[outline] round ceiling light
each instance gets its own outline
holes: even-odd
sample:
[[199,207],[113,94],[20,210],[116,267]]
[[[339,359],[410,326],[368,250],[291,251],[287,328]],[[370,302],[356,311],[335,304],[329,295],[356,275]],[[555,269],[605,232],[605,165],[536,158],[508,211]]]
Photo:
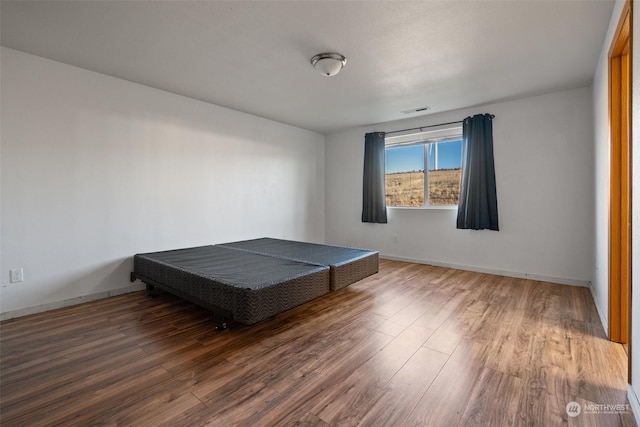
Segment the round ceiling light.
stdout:
[[311,63],[315,69],[319,71],[322,75],[327,76],[333,76],[339,73],[346,63],[346,57],[340,54],[336,53],[321,53],[316,55],[311,59]]

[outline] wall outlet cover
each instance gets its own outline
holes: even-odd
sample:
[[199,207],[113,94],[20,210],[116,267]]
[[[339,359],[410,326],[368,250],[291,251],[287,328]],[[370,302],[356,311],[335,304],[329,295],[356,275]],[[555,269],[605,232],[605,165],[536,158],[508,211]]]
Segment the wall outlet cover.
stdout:
[[14,283],[23,282],[24,278],[23,268],[18,268],[20,269],[14,269],[10,270],[10,283]]

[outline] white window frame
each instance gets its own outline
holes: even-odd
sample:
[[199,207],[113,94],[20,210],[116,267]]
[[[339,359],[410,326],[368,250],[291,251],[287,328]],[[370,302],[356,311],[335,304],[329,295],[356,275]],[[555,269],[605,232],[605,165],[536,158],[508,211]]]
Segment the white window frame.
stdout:
[[422,145],[424,146],[424,199],[424,206],[387,206],[387,208],[398,209],[425,209],[446,210],[457,209],[457,205],[433,205],[429,204],[429,155],[428,150],[431,145],[436,143],[457,141],[462,139],[462,124],[448,125],[423,131],[385,137],[385,149]]

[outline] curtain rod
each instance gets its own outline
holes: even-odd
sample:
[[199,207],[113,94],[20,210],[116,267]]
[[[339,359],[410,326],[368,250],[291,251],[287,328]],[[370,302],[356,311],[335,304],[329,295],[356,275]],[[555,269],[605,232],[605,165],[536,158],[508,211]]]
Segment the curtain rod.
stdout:
[[[398,130],[384,133],[387,135],[397,133],[410,131],[414,130],[418,130],[422,131],[424,129],[441,126],[454,124],[463,123],[464,120],[460,120],[458,121],[454,121],[445,123],[430,125],[413,128]],[[491,119],[495,118],[495,115],[490,115]]]

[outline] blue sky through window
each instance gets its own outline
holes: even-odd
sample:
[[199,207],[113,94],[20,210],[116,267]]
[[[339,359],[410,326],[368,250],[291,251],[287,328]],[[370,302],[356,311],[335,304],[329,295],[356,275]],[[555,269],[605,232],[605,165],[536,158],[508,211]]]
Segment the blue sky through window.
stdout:
[[424,170],[424,146],[422,145],[413,146],[390,148],[386,150],[385,157],[385,163],[386,173],[392,173],[412,171],[420,171]]
[[[416,146],[396,147],[386,149],[385,165],[386,173],[393,173],[424,170],[424,145],[414,145]],[[461,168],[462,140],[448,142],[439,144],[438,149],[438,169],[446,169]],[[435,158],[433,154],[435,150],[432,144],[431,153],[429,157],[429,170],[435,169]]]

